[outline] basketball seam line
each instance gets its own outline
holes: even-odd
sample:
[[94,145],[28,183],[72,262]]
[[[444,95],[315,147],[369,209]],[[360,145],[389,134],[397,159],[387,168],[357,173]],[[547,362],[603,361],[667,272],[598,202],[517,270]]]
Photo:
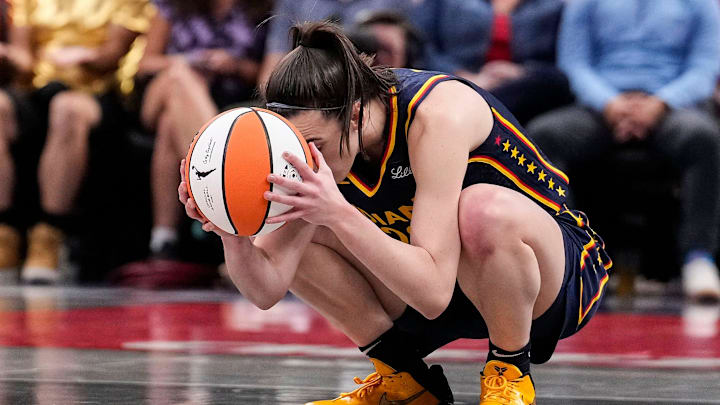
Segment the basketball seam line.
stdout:
[[235,234],[239,233],[238,232],[231,215],[229,211],[229,207],[227,201],[225,186],[226,169],[225,164],[228,145],[231,138],[234,126],[239,118],[246,114],[247,112],[239,114],[234,118],[232,123],[229,127],[227,136],[225,142],[223,153],[222,168],[222,180],[221,178],[223,200],[227,218]]
[[[257,116],[263,128],[266,139],[267,146],[268,152],[268,158],[270,165],[270,173],[274,173],[274,165],[272,148],[272,144],[270,140],[268,131],[264,121],[262,117],[259,112],[255,108],[251,107],[250,108]],[[268,200],[266,206],[266,211],[264,217],[257,231],[253,235],[259,233],[265,227],[265,222],[268,217],[272,202]],[[273,193],[274,185],[271,181],[269,184],[270,186],[269,191]]]

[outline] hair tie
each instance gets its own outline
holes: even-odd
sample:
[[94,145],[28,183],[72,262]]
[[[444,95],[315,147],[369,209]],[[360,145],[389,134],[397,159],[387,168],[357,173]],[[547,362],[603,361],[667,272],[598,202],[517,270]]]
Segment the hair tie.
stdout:
[[300,106],[292,105],[276,102],[266,103],[266,108],[270,109],[291,110],[312,110],[327,111],[338,110],[344,108],[344,106],[319,107]]

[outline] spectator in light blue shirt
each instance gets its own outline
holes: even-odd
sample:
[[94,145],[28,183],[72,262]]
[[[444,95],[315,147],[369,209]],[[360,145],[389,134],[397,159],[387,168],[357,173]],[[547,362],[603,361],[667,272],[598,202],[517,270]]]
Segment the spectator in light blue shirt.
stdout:
[[678,238],[683,258],[682,277],[684,292],[692,298],[720,299],[720,280],[713,256],[717,245],[720,210],[720,132],[711,117],[697,106],[711,97],[720,67],[720,14],[718,0],[575,0],[568,2],[561,26],[558,48],[559,65],[567,74],[579,104],[542,116],[530,123],[528,130],[545,151],[553,151],[555,163],[571,167],[606,155],[613,146],[629,144],[640,145],[656,151],[670,159],[682,174],[683,212]]

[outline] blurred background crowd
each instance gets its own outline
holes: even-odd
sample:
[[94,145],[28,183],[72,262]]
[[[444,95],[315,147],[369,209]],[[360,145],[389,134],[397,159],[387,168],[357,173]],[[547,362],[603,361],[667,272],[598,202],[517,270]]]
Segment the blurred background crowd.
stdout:
[[589,213],[615,260],[615,290],[624,295],[652,286],[663,289],[674,282],[688,298],[720,298],[720,281],[715,263],[720,225],[720,98],[715,91],[720,71],[720,3],[716,0],[179,0],[4,0],[0,7],[0,282],[108,284],[154,288],[207,287],[222,281],[222,254],[219,240],[182,215],[177,198],[178,166],[199,126],[219,112],[237,106],[257,105],[258,91],[275,65],[290,49],[287,30],[296,21],[330,19],[342,25],[358,47],[380,65],[435,70],[455,74],[489,90],[508,106],[554,163],[568,171],[573,182],[572,204]]

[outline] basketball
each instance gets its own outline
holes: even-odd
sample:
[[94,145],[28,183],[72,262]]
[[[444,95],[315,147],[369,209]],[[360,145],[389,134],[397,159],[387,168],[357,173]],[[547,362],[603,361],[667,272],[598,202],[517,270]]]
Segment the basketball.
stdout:
[[186,185],[190,196],[194,199],[201,215],[225,232],[242,236],[258,235],[268,233],[278,228],[284,224],[265,224],[267,217],[279,215],[289,210],[291,206],[265,200],[263,196],[265,191],[288,195],[288,191],[267,181],[267,175],[273,174],[298,181],[302,181],[295,168],[281,156],[286,151],[299,157],[313,168],[309,147],[297,129],[285,118],[273,112],[259,108],[236,108],[219,114],[203,126],[195,137],[187,154],[185,170]]

